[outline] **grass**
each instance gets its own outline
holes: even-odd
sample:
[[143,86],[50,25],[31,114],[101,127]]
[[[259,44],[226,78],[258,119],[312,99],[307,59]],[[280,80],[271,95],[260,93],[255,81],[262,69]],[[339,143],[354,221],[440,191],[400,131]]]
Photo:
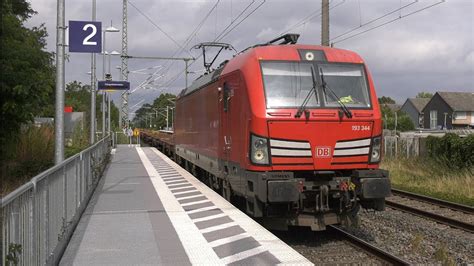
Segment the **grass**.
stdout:
[[50,126],[37,127],[33,126],[29,126],[21,131],[17,139],[13,139],[8,143],[5,144],[4,157],[3,155],[0,170],[2,183],[0,195],[5,195],[30,180],[35,175],[45,170],[53,165],[54,155],[54,128]]
[[[22,129],[17,139],[12,140],[4,145],[4,150],[2,156],[0,168],[0,177],[1,183],[0,192],[0,196],[4,196],[32,179],[36,175],[44,171],[54,165],[54,128],[51,126],[44,126],[38,127],[31,125]],[[65,147],[65,158],[69,157],[79,152],[88,146],[88,137],[87,130],[78,127],[74,129],[70,145]]]
[[449,253],[446,247],[446,245],[440,245],[442,246],[438,247],[434,254],[434,258],[440,262],[441,262],[441,265],[452,266],[456,265],[455,260]]
[[472,185],[474,178],[474,168],[456,169],[449,167],[444,164],[425,158],[386,158],[382,163],[381,168],[385,169],[390,171],[392,186],[399,189],[408,191],[433,197],[470,206],[474,206],[474,189]]

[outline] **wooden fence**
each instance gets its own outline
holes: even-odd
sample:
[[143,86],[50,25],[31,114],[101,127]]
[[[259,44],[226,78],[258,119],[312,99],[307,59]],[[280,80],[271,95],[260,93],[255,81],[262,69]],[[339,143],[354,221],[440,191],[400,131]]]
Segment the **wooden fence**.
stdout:
[[404,157],[406,158],[422,156],[426,155],[426,138],[418,137],[415,136],[413,137],[384,136],[384,146],[385,156],[389,158],[398,157]]

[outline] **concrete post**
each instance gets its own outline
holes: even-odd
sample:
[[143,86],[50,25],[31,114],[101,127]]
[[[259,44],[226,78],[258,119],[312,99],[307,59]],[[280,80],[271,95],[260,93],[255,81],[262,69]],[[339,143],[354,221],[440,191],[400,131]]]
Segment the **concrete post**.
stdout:
[[[90,144],[96,143],[95,142],[96,120],[96,89],[95,91],[96,85],[96,56],[94,52],[91,56],[91,106],[90,117]],[[96,21],[96,0],[92,0],[92,21]]]
[[64,107],[65,81],[64,77],[65,67],[65,0],[58,0],[57,5],[57,32],[56,55],[56,91],[55,114],[55,164],[60,164],[64,159]]
[[325,46],[329,46],[329,0],[322,0],[322,5],[321,9],[322,15],[321,14],[322,21],[321,26],[322,24],[321,35],[321,45]]

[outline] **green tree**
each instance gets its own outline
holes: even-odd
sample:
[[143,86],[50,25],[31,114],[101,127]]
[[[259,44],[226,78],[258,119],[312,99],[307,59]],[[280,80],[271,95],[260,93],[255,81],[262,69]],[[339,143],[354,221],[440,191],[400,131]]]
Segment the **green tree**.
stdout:
[[395,116],[395,112],[385,105],[382,105],[381,109],[382,111],[382,117],[384,128],[385,129],[394,130],[395,128],[395,124],[397,124],[397,131],[407,131],[414,130],[415,128],[414,124],[405,112],[401,111],[396,112],[398,116]]
[[382,104],[394,104],[396,103],[395,100],[390,97],[383,96],[379,98],[378,99],[379,103]]
[[407,114],[403,112],[399,112],[397,124],[397,130],[404,132],[405,131],[410,131],[415,129],[415,127],[412,121]]
[[135,127],[148,128],[150,127],[150,116],[152,128],[157,129],[161,129],[167,126],[166,119],[166,111],[168,108],[168,120],[169,118],[168,127],[172,125],[172,118],[174,111],[174,102],[176,98],[175,94],[166,93],[162,94],[153,101],[153,104],[144,104],[141,108],[136,111],[136,114],[132,122]]
[[1,69],[0,82],[0,108],[1,112],[0,119],[0,140],[3,144],[8,139],[17,136],[22,124],[32,121],[35,116],[52,115],[52,105],[54,98],[54,77],[55,69],[53,65],[53,54],[45,50],[47,33],[43,24],[38,27],[28,28],[24,26],[25,21],[36,13],[31,8],[29,3],[24,0],[1,1],[1,10],[0,55],[0,65]]
[[[72,81],[66,85],[65,102],[65,106],[71,106],[75,112],[85,112],[85,123],[87,127],[89,127],[90,121],[90,85],[84,85],[80,82],[76,81]],[[113,130],[118,130],[119,111],[115,105],[113,101],[111,101],[111,126]],[[103,95],[99,93],[96,97],[96,120],[101,122],[102,116],[101,111],[101,107],[102,99]],[[98,123],[98,127],[101,127],[102,123]]]
[[419,92],[416,96],[416,98],[430,98],[434,95],[432,93],[426,92]]

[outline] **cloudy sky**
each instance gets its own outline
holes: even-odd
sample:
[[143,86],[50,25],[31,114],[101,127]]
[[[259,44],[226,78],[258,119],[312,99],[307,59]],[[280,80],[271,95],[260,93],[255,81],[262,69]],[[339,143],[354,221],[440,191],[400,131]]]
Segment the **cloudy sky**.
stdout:
[[[408,97],[414,97],[419,91],[474,91],[474,5],[472,0],[447,0],[437,5],[441,0],[331,0],[330,35],[335,47],[352,50],[360,54],[366,61],[375,81],[378,96],[391,96],[401,103]],[[311,44],[320,44],[321,25],[320,10],[321,0],[154,0],[130,0],[128,6],[128,31],[129,55],[142,56],[164,56],[197,57],[201,51],[189,49],[196,43],[211,41],[231,29],[220,41],[230,43],[239,51],[251,45],[268,41],[286,31],[302,34],[298,43]],[[154,85],[146,89],[138,89],[131,95],[130,106],[140,101],[149,102],[162,92],[178,93],[184,86],[183,62],[176,62],[149,60],[129,60],[131,87],[136,87],[150,76],[142,73],[154,73]],[[47,50],[54,51],[56,38],[56,0],[32,0],[31,5],[39,13],[27,22],[29,26],[45,24],[49,33]],[[66,82],[75,80],[90,84],[90,54],[70,53],[70,60],[66,65]],[[121,29],[122,11],[122,0],[97,0],[97,20]],[[66,20],[91,20],[92,0],[66,0]],[[121,51],[121,33],[107,33],[107,51]],[[198,60],[191,67],[190,81],[203,72],[202,61]],[[112,75],[118,77],[119,57],[111,57]],[[99,55],[97,68],[98,78],[102,73],[102,59]],[[233,54],[228,53],[216,61],[222,61]],[[192,34],[202,21],[202,25],[197,33]],[[212,10],[207,19],[203,19]],[[137,70],[150,68],[144,71]]]

